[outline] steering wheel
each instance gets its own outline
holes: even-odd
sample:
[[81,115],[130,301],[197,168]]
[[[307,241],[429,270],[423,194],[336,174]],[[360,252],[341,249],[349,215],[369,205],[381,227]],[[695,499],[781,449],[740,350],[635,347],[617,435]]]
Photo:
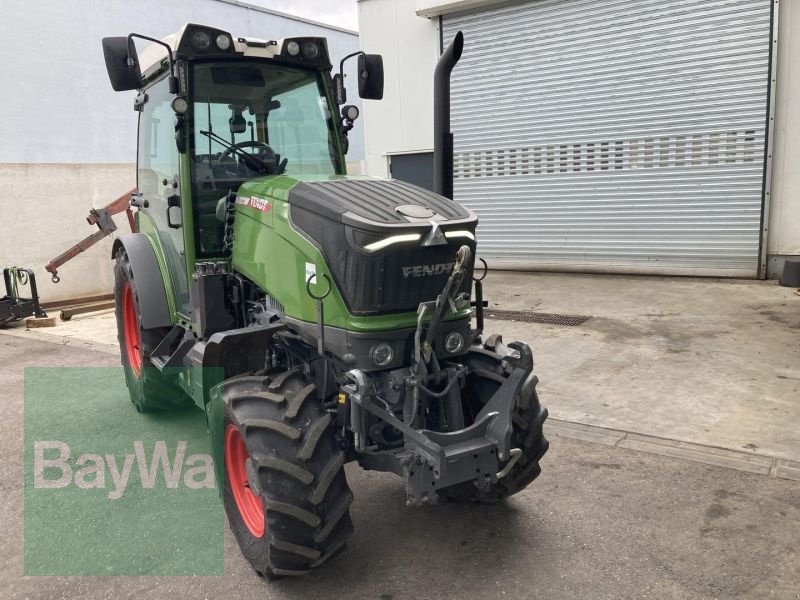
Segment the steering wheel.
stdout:
[[250,141],[245,141],[234,144],[222,152],[219,159],[223,159],[227,158],[237,150],[240,150],[244,148],[249,147],[255,148],[260,147],[264,148],[274,155],[274,152],[269,145],[263,142],[252,140],[248,140]]
[[267,174],[281,174],[285,171],[288,159],[281,160],[280,155],[276,154],[272,148],[266,143],[253,140],[233,144],[220,155],[220,160],[227,158],[236,151],[246,147],[259,148],[263,149],[263,153],[254,157],[259,159],[267,165]]

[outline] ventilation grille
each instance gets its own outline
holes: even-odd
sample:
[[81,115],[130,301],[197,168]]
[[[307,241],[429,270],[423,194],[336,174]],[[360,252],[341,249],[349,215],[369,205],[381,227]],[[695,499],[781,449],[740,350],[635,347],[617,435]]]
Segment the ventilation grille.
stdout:
[[750,163],[760,160],[764,142],[763,135],[757,135],[756,130],[743,130],[664,137],[647,137],[634,139],[537,146],[456,153],[453,175],[457,178],[550,174],[678,167],[696,167],[712,165]]

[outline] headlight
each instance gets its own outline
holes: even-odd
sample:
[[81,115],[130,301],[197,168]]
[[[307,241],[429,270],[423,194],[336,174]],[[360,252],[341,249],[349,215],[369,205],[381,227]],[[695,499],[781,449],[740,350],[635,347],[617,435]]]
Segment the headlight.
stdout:
[[315,60],[319,55],[319,49],[318,45],[314,42],[308,41],[303,44],[302,51],[305,58],[311,60]]
[[212,42],[211,37],[207,31],[198,30],[191,35],[190,44],[195,51],[202,52],[209,50]]
[[300,45],[295,41],[289,41],[286,49],[288,54],[292,56],[297,56],[300,52]]
[[219,50],[223,51],[227,51],[231,46],[232,41],[230,37],[223,34],[221,34],[216,37],[215,43]]
[[463,349],[464,345],[464,338],[459,332],[453,331],[448,334],[445,339],[444,346],[446,352],[450,354],[454,354],[459,352]]
[[364,250],[371,252],[380,250],[397,243],[417,241],[421,239],[421,234],[402,234],[391,236],[385,238],[368,244],[364,246]]
[[386,343],[379,343],[371,349],[371,357],[373,361],[377,366],[382,367],[386,366],[391,363],[394,357],[393,355],[393,351],[390,345]]

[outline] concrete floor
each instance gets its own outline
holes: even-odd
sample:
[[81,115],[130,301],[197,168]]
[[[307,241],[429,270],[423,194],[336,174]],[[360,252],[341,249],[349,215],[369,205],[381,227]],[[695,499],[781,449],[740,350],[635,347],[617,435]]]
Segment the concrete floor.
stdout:
[[591,320],[576,328],[497,321],[489,323],[487,330],[501,332],[506,340],[528,340],[534,347],[542,397],[554,417],[569,421],[796,460],[800,458],[800,298],[794,290],[763,282],[694,279],[492,272],[485,285],[491,308],[592,316]]
[[[126,577],[45,578],[23,577],[22,468],[23,366],[102,366],[119,364],[112,354],[0,334],[0,394],[5,417],[0,423],[0,514],[4,535],[0,537],[0,588],[3,598],[267,598],[349,598],[387,600],[414,598],[629,598],[686,599],[723,598],[797,598],[800,587],[800,556],[796,545],[800,518],[800,483],[557,437],[543,463],[543,474],[530,488],[500,506],[460,506],[447,504],[421,509],[406,509],[401,481],[392,476],[365,472],[350,464],[347,473],[356,497],[352,509],[356,532],[347,549],[322,569],[305,578],[267,584],[256,576],[241,556],[229,531],[225,536],[225,576],[204,578]],[[140,418],[126,401],[122,400],[132,419]]]

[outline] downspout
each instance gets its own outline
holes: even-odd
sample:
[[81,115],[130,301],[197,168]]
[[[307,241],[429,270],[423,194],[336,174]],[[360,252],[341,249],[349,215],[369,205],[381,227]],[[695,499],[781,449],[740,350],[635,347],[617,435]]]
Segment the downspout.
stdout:
[[450,129],[450,79],[452,71],[462,55],[464,40],[463,33],[459,31],[441,56],[434,71],[434,192],[453,200],[453,166],[454,156],[453,135]]

